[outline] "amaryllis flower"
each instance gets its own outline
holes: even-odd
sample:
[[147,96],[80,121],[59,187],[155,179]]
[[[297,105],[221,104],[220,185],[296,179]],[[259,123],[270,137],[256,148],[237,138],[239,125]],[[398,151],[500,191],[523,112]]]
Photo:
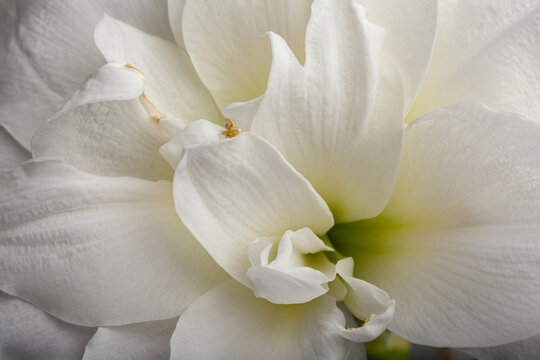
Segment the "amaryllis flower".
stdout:
[[517,346],[523,359],[535,354],[537,339],[524,340],[540,332],[540,250],[537,243],[540,232],[540,129],[537,120],[539,101],[539,2],[443,2],[439,8],[434,1],[247,1],[171,1],[167,4],[154,2],[2,2],[2,112],[0,194],[0,312],[2,319],[0,349],[7,358],[22,358],[323,359],[365,358],[363,345],[387,328],[415,343],[471,349],[478,357],[503,356]]

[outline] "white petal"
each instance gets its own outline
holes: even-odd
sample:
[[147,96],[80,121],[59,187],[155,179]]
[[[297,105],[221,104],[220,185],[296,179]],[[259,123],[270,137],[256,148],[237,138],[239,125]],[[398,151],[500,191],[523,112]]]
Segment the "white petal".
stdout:
[[2,324],[0,334],[0,358],[5,359],[36,359],[45,360],[68,359],[80,359],[84,352],[85,346],[96,330],[95,328],[77,326],[66,323],[43,312],[32,305],[22,300],[0,292],[0,323]]
[[35,157],[54,157],[61,158],[79,169],[100,175],[115,176],[130,176],[151,180],[164,179],[171,180],[173,173],[169,165],[159,154],[159,148],[170,139],[170,138],[148,114],[138,99],[124,101],[111,101],[79,106],[47,121],[36,133],[32,142],[32,152]]
[[494,109],[518,112],[540,122],[540,13],[540,3],[536,0],[518,0],[514,1],[494,0],[474,0],[441,1],[438,31],[433,57],[427,77],[409,118],[440,107],[460,102],[481,102]]
[[181,159],[183,149],[187,146],[209,142],[223,140],[225,139],[224,128],[205,120],[200,119],[188,125],[182,130],[178,134],[175,138],[163,145],[159,150],[160,154],[164,157],[172,168],[176,169]]
[[95,35],[96,44],[107,60],[131,64],[142,72],[146,79],[146,87],[149,98],[165,116],[181,118],[185,123],[204,118],[219,122],[222,118],[211,96],[198,77],[186,52],[171,42],[148,34],[106,15],[101,22],[96,26]]
[[12,137],[10,133],[0,124],[0,170],[6,170],[4,169],[15,167],[19,165],[23,162],[31,158],[31,154],[16,140]]
[[170,355],[170,340],[177,323],[177,318],[172,319],[133,324],[116,327],[99,327],[96,333],[89,342],[84,353],[83,360],[122,360],[126,359],[135,360],[168,360]]
[[[323,295],[328,291],[327,283],[335,279],[335,268],[324,255],[323,251],[334,251],[329,247],[308,228],[303,228],[295,232],[288,230],[279,241],[273,240],[268,238],[258,239],[247,245],[251,266],[247,273],[252,288],[255,296],[266,299],[274,304],[293,304],[304,303]],[[271,253],[276,257],[270,260],[271,247],[278,248]]]
[[329,0],[317,0],[313,6],[313,12],[306,34],[306,64],[303,69],[282,38],[274,34],[270,34],[274,56],[268,87],[262,99],[252,124],[252,132],[268,140],[279,149],[293,166],[309,180],[329,205],[337,221],[351,221],[375,216],[382,210],[390,196],[398,167],[402,135],[403,89],[397,70],[386,60],[379,69],[378,59],[382,38],[381,29],[366,21],[364,8],[356,1],[337,2]]
[[120,325],[128,323],[176,317],[198,296],[224,279],[223,273],[183,226],[174,210],[170,182],[153,182],[132,178],[109,178],[85,174],[57,161],[29,161],[22,169],[0,173],[0,289],[29,301],[45,311],[71,323],[89,325]]
[[385,31],[385,38],[381,57],[391,57],[397,67],[402,78],[405,96],[404,103],[406,112],[410,108],[421,86],[427,71],[433,48],[437,26],[438,1],[430,0],[412,0],[407,1],[395,0],[366,0],[365,3],[368,20],[382,27]]
[[229,105],[224,109],[223,108],[223,113],[225,116],[234,120],[240,129],[248,130],[252,128],[251,127],[252,121],[256,114],[259,108],[261,102],[263,98],[263,95],[252,100],[245,102],[236,102]]
[[261,36],[268,31],[272,31],[284,37],[303,64],[304,54],[304,39],[305,29],[310,13],[311,0],[225,0],[217,2],[210,0],[187,1],[182,20],[185,45],[201,78],[214,96],[221,109],[234,102],[251,100],[261,95],[266,87],[271,60],[271,52],[266,39]]
[[327,206],[306,180],[290,166],[277,150],[266,142],[248,133],[244,133],[231,139],[207,145],[199,145],[185,149],[183,158],[176,170],[173,183],[176,209],[184,223],[218,263],[232,276],[243,283],[248,284],[245,273],[250,266],[248,256],[248,243],[260,237],[281,236],[288,230],[295,230],[308,226],[317,234],[324,234],[333,224],[332,216]]
[[182,20],[184,7],[187,1],[188,0],[168,0],[168,13],[171,29],[174,35],[175,40],[179,47],[184,48],[184,39],[182,29]]
[[538,239],[540,228],[540,125],[513,114],[491,111],[481,105],[453,105],[428,114],[411,123],[406,132],[404,152],[396,186],[389,205],[379,218],[351,226],[349,244],[345,244],[330,233],[333,244],[343,253],[357,252],[355,275],[385,290],[396,302],[396,312],[391,330],[410,341],[435,346],[466,347],[491,346],[518,340],[537,334],[540,330],[538,315],[540,311],[540,249]]
[[494,347],[469,349],[459,349],[471,355],[478,360],[528,360],[537,358],[540,351],[540,336],[536,336],[534,337],[517,342]]
[[96,48],[93,41],[94,26],[106,12],[155,35],[172,38],[168,24],[165,0],[149,2],[145,0],[120,0],[116,1],[100,0],[92,1],[76,0],[67,2],[62,0],[32,1],[7,0],[0,4],[1,31],[0,50],[2,57],[0,64],[0,121],[21,144],[29,149],[30,140],[34,132],[44,120],[53,115],[67,98],[75,91],[86,78],[105,62],[102,56]]
[[[209,359],[238,360],[258,359],[263,360],[268,359],[323,360],[366,359],[362,344],[350,343],[339,335],[338,325],[343,326],[345,322],[344,314],[336,307],[334,298],[324,296],[307,304],[295,305],[276,305],[254,297],[252,292],[235,281],[231,280],[211,290],[196,301],[181,316],[171,341],[171,360]],[[213,339],[209,344],[208,339]]]

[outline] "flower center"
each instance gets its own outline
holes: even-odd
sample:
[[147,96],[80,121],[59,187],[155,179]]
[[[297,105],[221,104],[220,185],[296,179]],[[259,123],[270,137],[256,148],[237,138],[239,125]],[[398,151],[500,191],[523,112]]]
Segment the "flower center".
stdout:
[[227,118],[225,125],[225,131],[222,133],[224,134],[226,138],[232,138],[240,134],[241,133],[241,129],[236,127],[234,120]]

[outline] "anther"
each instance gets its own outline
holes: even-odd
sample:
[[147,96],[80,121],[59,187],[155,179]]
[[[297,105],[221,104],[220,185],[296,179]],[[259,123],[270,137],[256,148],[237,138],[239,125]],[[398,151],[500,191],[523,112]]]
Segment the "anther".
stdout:
[[236,127],[234,120],[227,118],[225,125],[225,129],[223,133],[224,134],[226,138],[232,138],[240,134],[241,133],[241,129]]

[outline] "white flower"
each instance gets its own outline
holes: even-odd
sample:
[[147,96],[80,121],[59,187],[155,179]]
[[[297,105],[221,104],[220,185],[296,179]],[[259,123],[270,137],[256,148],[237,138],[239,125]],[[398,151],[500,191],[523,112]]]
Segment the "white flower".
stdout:
[[[13,357],[27,350],[26,356],[85,358],[168,358],[170,339],[173,358],[342,358],[363,355],[362,347],[349,341],[368,341],[390,324],[390,329],[411,341],[428,345],[459,347],[493,346],[524,339],[540,332],[539,235],[539,175],[540,131],[538,124],[503,109],[537,117],[540,96],[538,2],[443,2],[438,22],[434,1],[314,1],[216,1],[169,1],[170,32],[165,4],[141,2],[51,2],[2,2],[3,56],[1,70],[2,166],[0,196],[0,315],[14,325],[0,337],[1,350]],[[201,118],[224,125],[222,113],[235,119],[244,134],[225,140],[224,129]],[[99,53],[92,44],[92,30],[105,11],[159,37],[153,36],[106,15],[97,25],[94,34]],[[364,327],[346,329],[348,311],[366,322]],[[329,262],[322,252],[331,252],[330,245],[350,259]],[[35,159],[21,166],[35,129],[50,116],[33,137],[31,150]],[[408,124],[403,139],[402,120],[447,105]],[[343,300],[348,310],[336,308],[336,300]],[[454,104],[465,101],[489,105]],[[96,330],[69,324],[100,327]]]

